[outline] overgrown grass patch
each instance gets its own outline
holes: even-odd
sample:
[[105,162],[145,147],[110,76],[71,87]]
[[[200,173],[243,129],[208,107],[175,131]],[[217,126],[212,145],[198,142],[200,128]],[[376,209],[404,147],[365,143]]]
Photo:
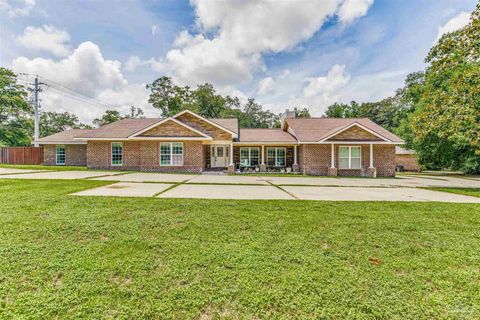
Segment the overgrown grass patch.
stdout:
[[70,193],[112,183],[108,181],[76,180],[66,181],[0,180],[0,318],[146,318],[175,319],[208,317],[245,318],[430,319],[480,318],[480,206],[475,204],[282,201],[251,201],[92,197],[74,197]]

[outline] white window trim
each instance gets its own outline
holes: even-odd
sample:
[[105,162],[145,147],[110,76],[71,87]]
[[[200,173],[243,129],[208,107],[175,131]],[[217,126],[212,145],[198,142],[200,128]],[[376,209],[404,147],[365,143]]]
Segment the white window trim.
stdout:
[[[338,155],[338,160],[339,158],[338,164],[338,168],[341,170],[361,170],[362,166],[362,147],[360,146],[339,146]],[[351,152],[352,148],[359,148],[360,152],[359,158],[360,160],[360,166],[357,168],[352,168],[352,159]],[[348,168],[341,168],[340,165],[340,159],[344,159],[344,156],[343,158],[339,155],[341,154],[340,149],[342,148],[348,148]]]
[[[170,166],[175,167],[179,167],[184,166],[184,158],[185,152],[184,143],[182,142],[160,142],[159,145],[159,165],[163,167],[166,167]],[[174,165],[173,162],[173,155],[174,157],[173,150],[173,144],[175,143],[180,143],[182,146],[182,164]],[[162,144],[168,144],[170,147],[170,163],[168,164],[162,164],[161,158],[162,154],[161,149]],[[177,156],[180,154],[174,154]]]
[[[55,164],[58,165],[65,165],[66,161],[66,146],[64,145],[56,145],[55,148]],[[58,160],[58,155],[57,148],[59,147],[62,146],[64,150],[64,158],[65,158],[63,163],[59,163]]]
[[[111,166],[123,166],[124,150],[123,146],[123,142],[111,142],[110,148],[111,156]],[[121,156],[122,156],[120,164],[114,164],[113,161],[113,145],[116,144],[120,144],[122,148]]]
[[258,151],[258,161],[260,165],[260,152],[261,152],[259,147],[241,147],[240,150],[240,165],[244,165],[242,163],[242,149],[248,149],[248,163],[247,167],[252,167],[251,160],[252,156],[251,155],[251,150],[253,149],[257,149]]
[[[286,156],[287,150],[286,152],[286,147],[267,147],[267,165],[268,163],[269,158],[273,158],[271,157],[269,157],[269,152],[268,154],[269,149],[274,149],[275,151],[275,157],[274,155],[275,163],[274,167],[286,167],[286,162],[287,158]],[[279,165],[278,162],[278,149],[283,149],[284,151],[284,156],[285,162],[284,160],[284,165]]]

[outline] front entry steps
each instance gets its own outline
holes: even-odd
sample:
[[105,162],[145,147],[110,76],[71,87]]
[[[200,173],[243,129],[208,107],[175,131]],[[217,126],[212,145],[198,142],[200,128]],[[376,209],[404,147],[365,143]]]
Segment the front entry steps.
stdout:
[[209,168],[205,170],[207,171],[202,171],[202,174],[205,175],[227,175],[227,168],[223,168],[224,167],[220,168]]

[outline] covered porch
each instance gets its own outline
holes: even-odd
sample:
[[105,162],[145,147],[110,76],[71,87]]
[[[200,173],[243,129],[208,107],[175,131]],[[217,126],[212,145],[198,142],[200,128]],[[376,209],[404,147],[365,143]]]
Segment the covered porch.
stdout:
[[298,160],[298,145],[290,144],[235,144],[233,150],[233,162],[235,172],[246,173],[260,172],[267,173],[300,173],[300,168]]

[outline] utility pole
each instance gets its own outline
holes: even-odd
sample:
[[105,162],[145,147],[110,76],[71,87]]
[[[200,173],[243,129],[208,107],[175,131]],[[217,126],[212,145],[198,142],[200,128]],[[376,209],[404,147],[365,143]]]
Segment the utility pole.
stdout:
[[39,142],[38,144],[39,136],[39,114],[38,95],[39,85],[38,78],[38,74],[35,78],[34,87],[34,101],[35,105],[34,124],[34,145],[35,147],[39,147]]

